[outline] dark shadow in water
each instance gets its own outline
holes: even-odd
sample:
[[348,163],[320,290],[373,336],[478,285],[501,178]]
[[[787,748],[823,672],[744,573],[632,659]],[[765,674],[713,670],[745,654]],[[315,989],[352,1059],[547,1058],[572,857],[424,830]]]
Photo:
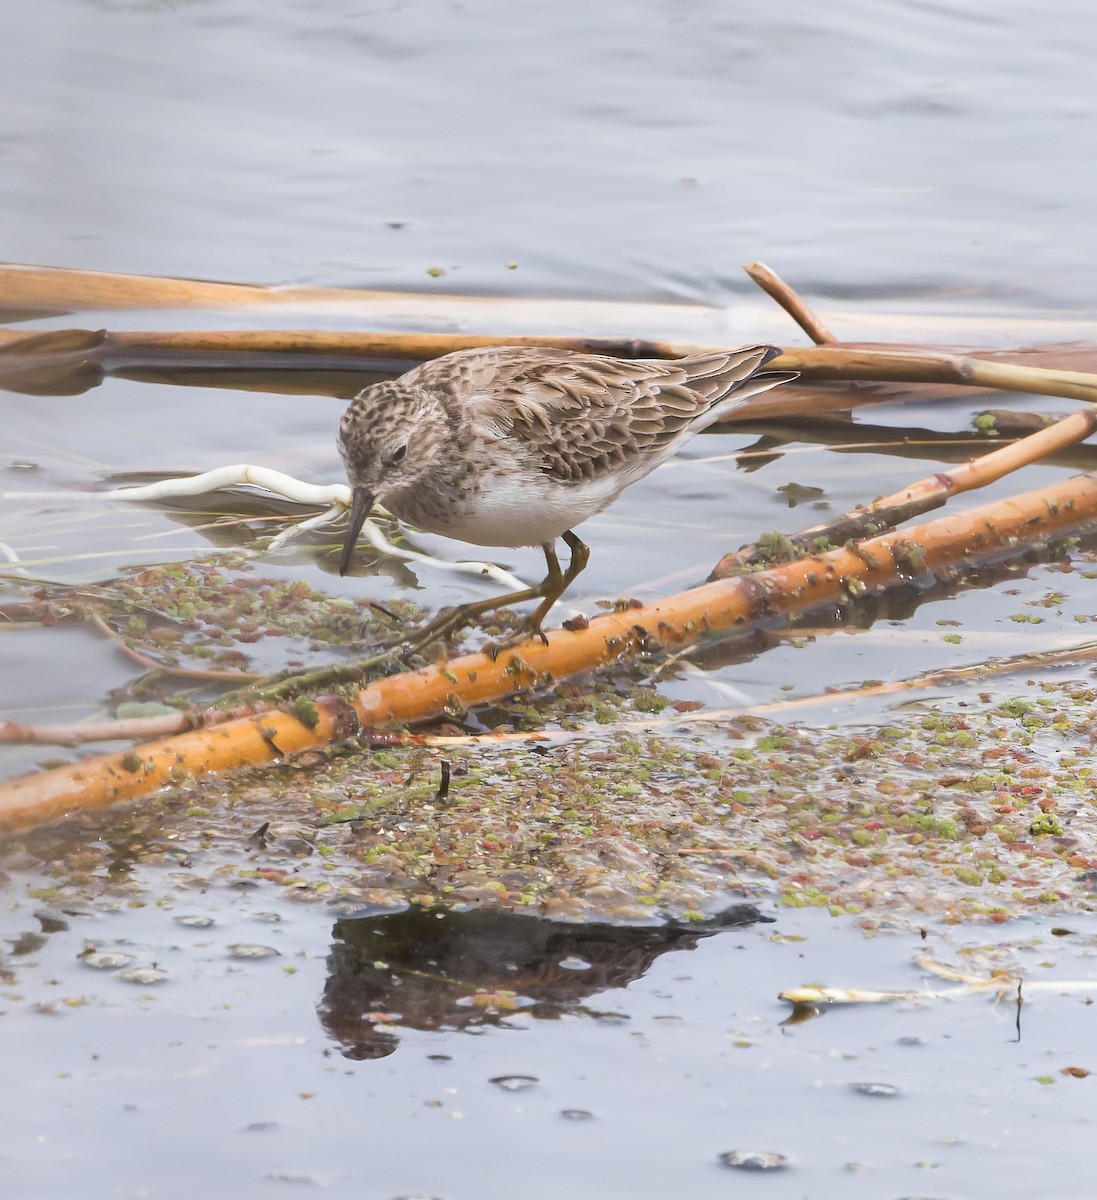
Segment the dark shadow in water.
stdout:
[[[1009,443],[1013,438],[989,439],[986,434],[971,429],[933,430],[918,426],[892,426],[874,425],[847,417],[835,416],[824,419],[794,418],[781,425],[771,418],[763,421],[741,421],[708,431],[712,435],[740,435],[761,430],[758,441],[737,451],[737,464],[741,470],[751,473],[782,459],[787,446],[809,444],[828,447],[833,453],[852,455],[878,455],[929,463],[962,464]],[[1087,471],[1097,470],[1097,445],[1080,443],[1044,456],[1039,460],[1042,466]]]
[[551,921],[493,910],[453,911],[412,909],[393,914],[342,920],[336,923],[328,979],[319,1009],[321,1023],[349,1059],[384,1058],[397,1049],[400,1026],[423,1030],[464,1029],[504,1023],[515,1011],[550,1019],[571,1011],[600,1016],[582,1004],[586,998],[605,989],[622,987],[642,977],[663,952],[693,949],[700,940],[723,930],[769,920],[750,904],[738,904],[701,925],[622,926]]

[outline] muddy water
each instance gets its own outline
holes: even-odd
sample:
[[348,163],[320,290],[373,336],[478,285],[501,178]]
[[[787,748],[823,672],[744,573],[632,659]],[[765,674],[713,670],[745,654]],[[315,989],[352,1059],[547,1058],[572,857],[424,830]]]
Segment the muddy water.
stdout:
[[[765,257],[823,310],[845,312],[844,336],[916,338],[936,318],[1002,317],[1001,343],[1047,339],[1092,337],[1096,94],[1090,54],[1097,18],[1085,3],[746,5],[664,2],[533,5],[222,0],[8,0],[0,46],[0,257],[52,265],[251,281],[760,305],[736,264]],[[910,963],[922,948],[982,971],[1004,964],[1050,980],[1091,979],[1095,931],[1089,916],[1041,917],[1001,928],[938,929],[897,908],[894,927],[868,939],[846,918],[782,911],[760,896],[762,922],[718,931],[576,931],[547,925],[447,926],[442,938],[399,916],[367,917],[359,926],[284,889],[194,875],[186,861],[148,868],[107,826],[87,835],[115,856],[88,896],[13,852],[0,895],[0,1195],[172,1196],[212,1190],[259,1197],[317,1185],[338,1196],[661,1196],[1090,1197],[1093,1128],[1085,1098],[1095,1033],[1084,993],[1033,993],[1021,1013],[978,997],[843,1010],[791,1027],[775,992],[803,981],[915,990],[939,985]],[[62,584],[108,580],[134,564],[189,559],[248,539],[160,509],[107,506],[81,498],[115,471],[185,471],[251,460],[314,479],[340,478],[332,437],[340,401],[111,379],[80,397],[1,396],[0,477],[4,544],[34,578]],[[902,451],[828,447],[788,429],[707,437],[585,528],[594,558],[569,603],[666,591],[704,576],[721,554],[767,528],[797,529],[934,470],[935,452],[912,444],[967,430],[982,401],[893,405],[856,421],[909,432]],[[1013,653],[1077,641],[1092,617],[1091,581],[1025,563],[992,585],[886,611],[869,628],[712,659],[665,685],[670,696],[709,704],[759,703]],[[43,721],[91,717],[135,670],[89,629],[3,632],[0,715]],[[484,585],[429,568],[384,567],[340,582],[319,541],[262,558],[257,571],[351,597],[413,594],[430,607],[481,594]],[[78,314],[40,324],[153,328],[157,315]],[[785,1169],[762,1175],[720,1164],[734,1150],[786,1155]],[[27,769],[55,751],[5,750],[4,773]],[[1031,469],[1020,486],[1036,488],[1085,462]],[[132,961],[96,969],[82,953],[87,942]],[[241,318],[190,313],[162,323],[237,326]],[[873,710],[813,709],[813,718],[869,719]],[[478,992],[515,992],[513,1008],[469,1000]],[[537,555],[514,552],[507,565],[532,575]],[[280,953],[256,960],[230,948],[256,944]],[[789,483],[821,491],[789,507]],[[423,547],[452,556],[461,548],[425,537]],[[1067,406],[1025,398],[1024,408],[1054,412]]]

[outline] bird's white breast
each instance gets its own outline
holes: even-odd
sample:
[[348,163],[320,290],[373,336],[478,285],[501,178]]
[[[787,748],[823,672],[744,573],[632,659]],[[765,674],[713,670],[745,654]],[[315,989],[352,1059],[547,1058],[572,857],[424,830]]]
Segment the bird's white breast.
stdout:
[[564,484],[545,475],[529,476],[492,470],[482,481],[477,493],[463,504],[454,506],[440,521],[432,521],[429,530],[478,545],[501,546],[528,546],[551,541],[599,512],[614,499],[621,489],[622,480],[614,477]]

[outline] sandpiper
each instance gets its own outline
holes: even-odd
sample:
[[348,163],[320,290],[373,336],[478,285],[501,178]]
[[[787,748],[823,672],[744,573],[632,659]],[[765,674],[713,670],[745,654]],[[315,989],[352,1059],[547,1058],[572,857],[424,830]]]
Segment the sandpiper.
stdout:
[[[697,433],[756,394],[795,378],[795,373],[763,371],[780,350],[760,345],[669,360],[626,360],[555,349],[507,347],[459,351],[422,364],[394,380],[371,385],[356,396],[342,417],[338,438],[353,496],[339,573],[347,572],[359,532],[375,501],[412,526],[480,545],[513,547],[540,544],[548,566],[545,580],[529,589],[461,607],[445,624],[447,631],[495,608],[541,599],[525,625],[545,641],[541,624],[552,606],[588,563],[589,549],[571,530],[615,501],[622,490],[651,472]],[[562,570],[554,547],[561,537],[572,552],[567,569]]]

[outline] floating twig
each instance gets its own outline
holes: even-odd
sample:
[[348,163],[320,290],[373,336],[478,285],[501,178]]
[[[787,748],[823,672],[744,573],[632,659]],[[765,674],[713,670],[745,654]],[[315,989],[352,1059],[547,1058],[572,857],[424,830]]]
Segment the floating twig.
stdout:
[[[947,472],[937,472],[870,505],[781,539],[795,553],[823,545],[845,543],[858,538],[874,536],[945,504],[951,496],[983,487],[1066,446],[1082,441],[1097,431],[1097,410],[1085,409],[1074,413],[1032,434],[987,453]],[[755,544],[723,557],[710,578],[718,578],[764,559],[770,550]]]
[[1026,993],[1037,991],[1058,993],[1097,992],[1097,980],[1056,981],[1043,979],[1035,980],[1005,972],[994,972],[986,976],[977,976],[935,961],[926,955],[916,955],[915,964],[937,977],[960,984],[955,988],[887,991],[816,986],[806,986],[784,990],[778,994],[780,999],[797,1006],[813,1006],[950,1000],[974,994],[991,994],[995,1002],[1016,997],[1022,984]]
[[74,745],[97,742],[128,740],[145,740],[182,732],[193,727],[193,722],[188,714],[181,711],[154,716],[62,725],[42,725],[0,720],[0,743]]
[[821,320],[789,285],[764,263],[756,261],[744,264],[743,269],[751,279],[782,307],[811,339],[816,344],[833,344],[838,341]]

